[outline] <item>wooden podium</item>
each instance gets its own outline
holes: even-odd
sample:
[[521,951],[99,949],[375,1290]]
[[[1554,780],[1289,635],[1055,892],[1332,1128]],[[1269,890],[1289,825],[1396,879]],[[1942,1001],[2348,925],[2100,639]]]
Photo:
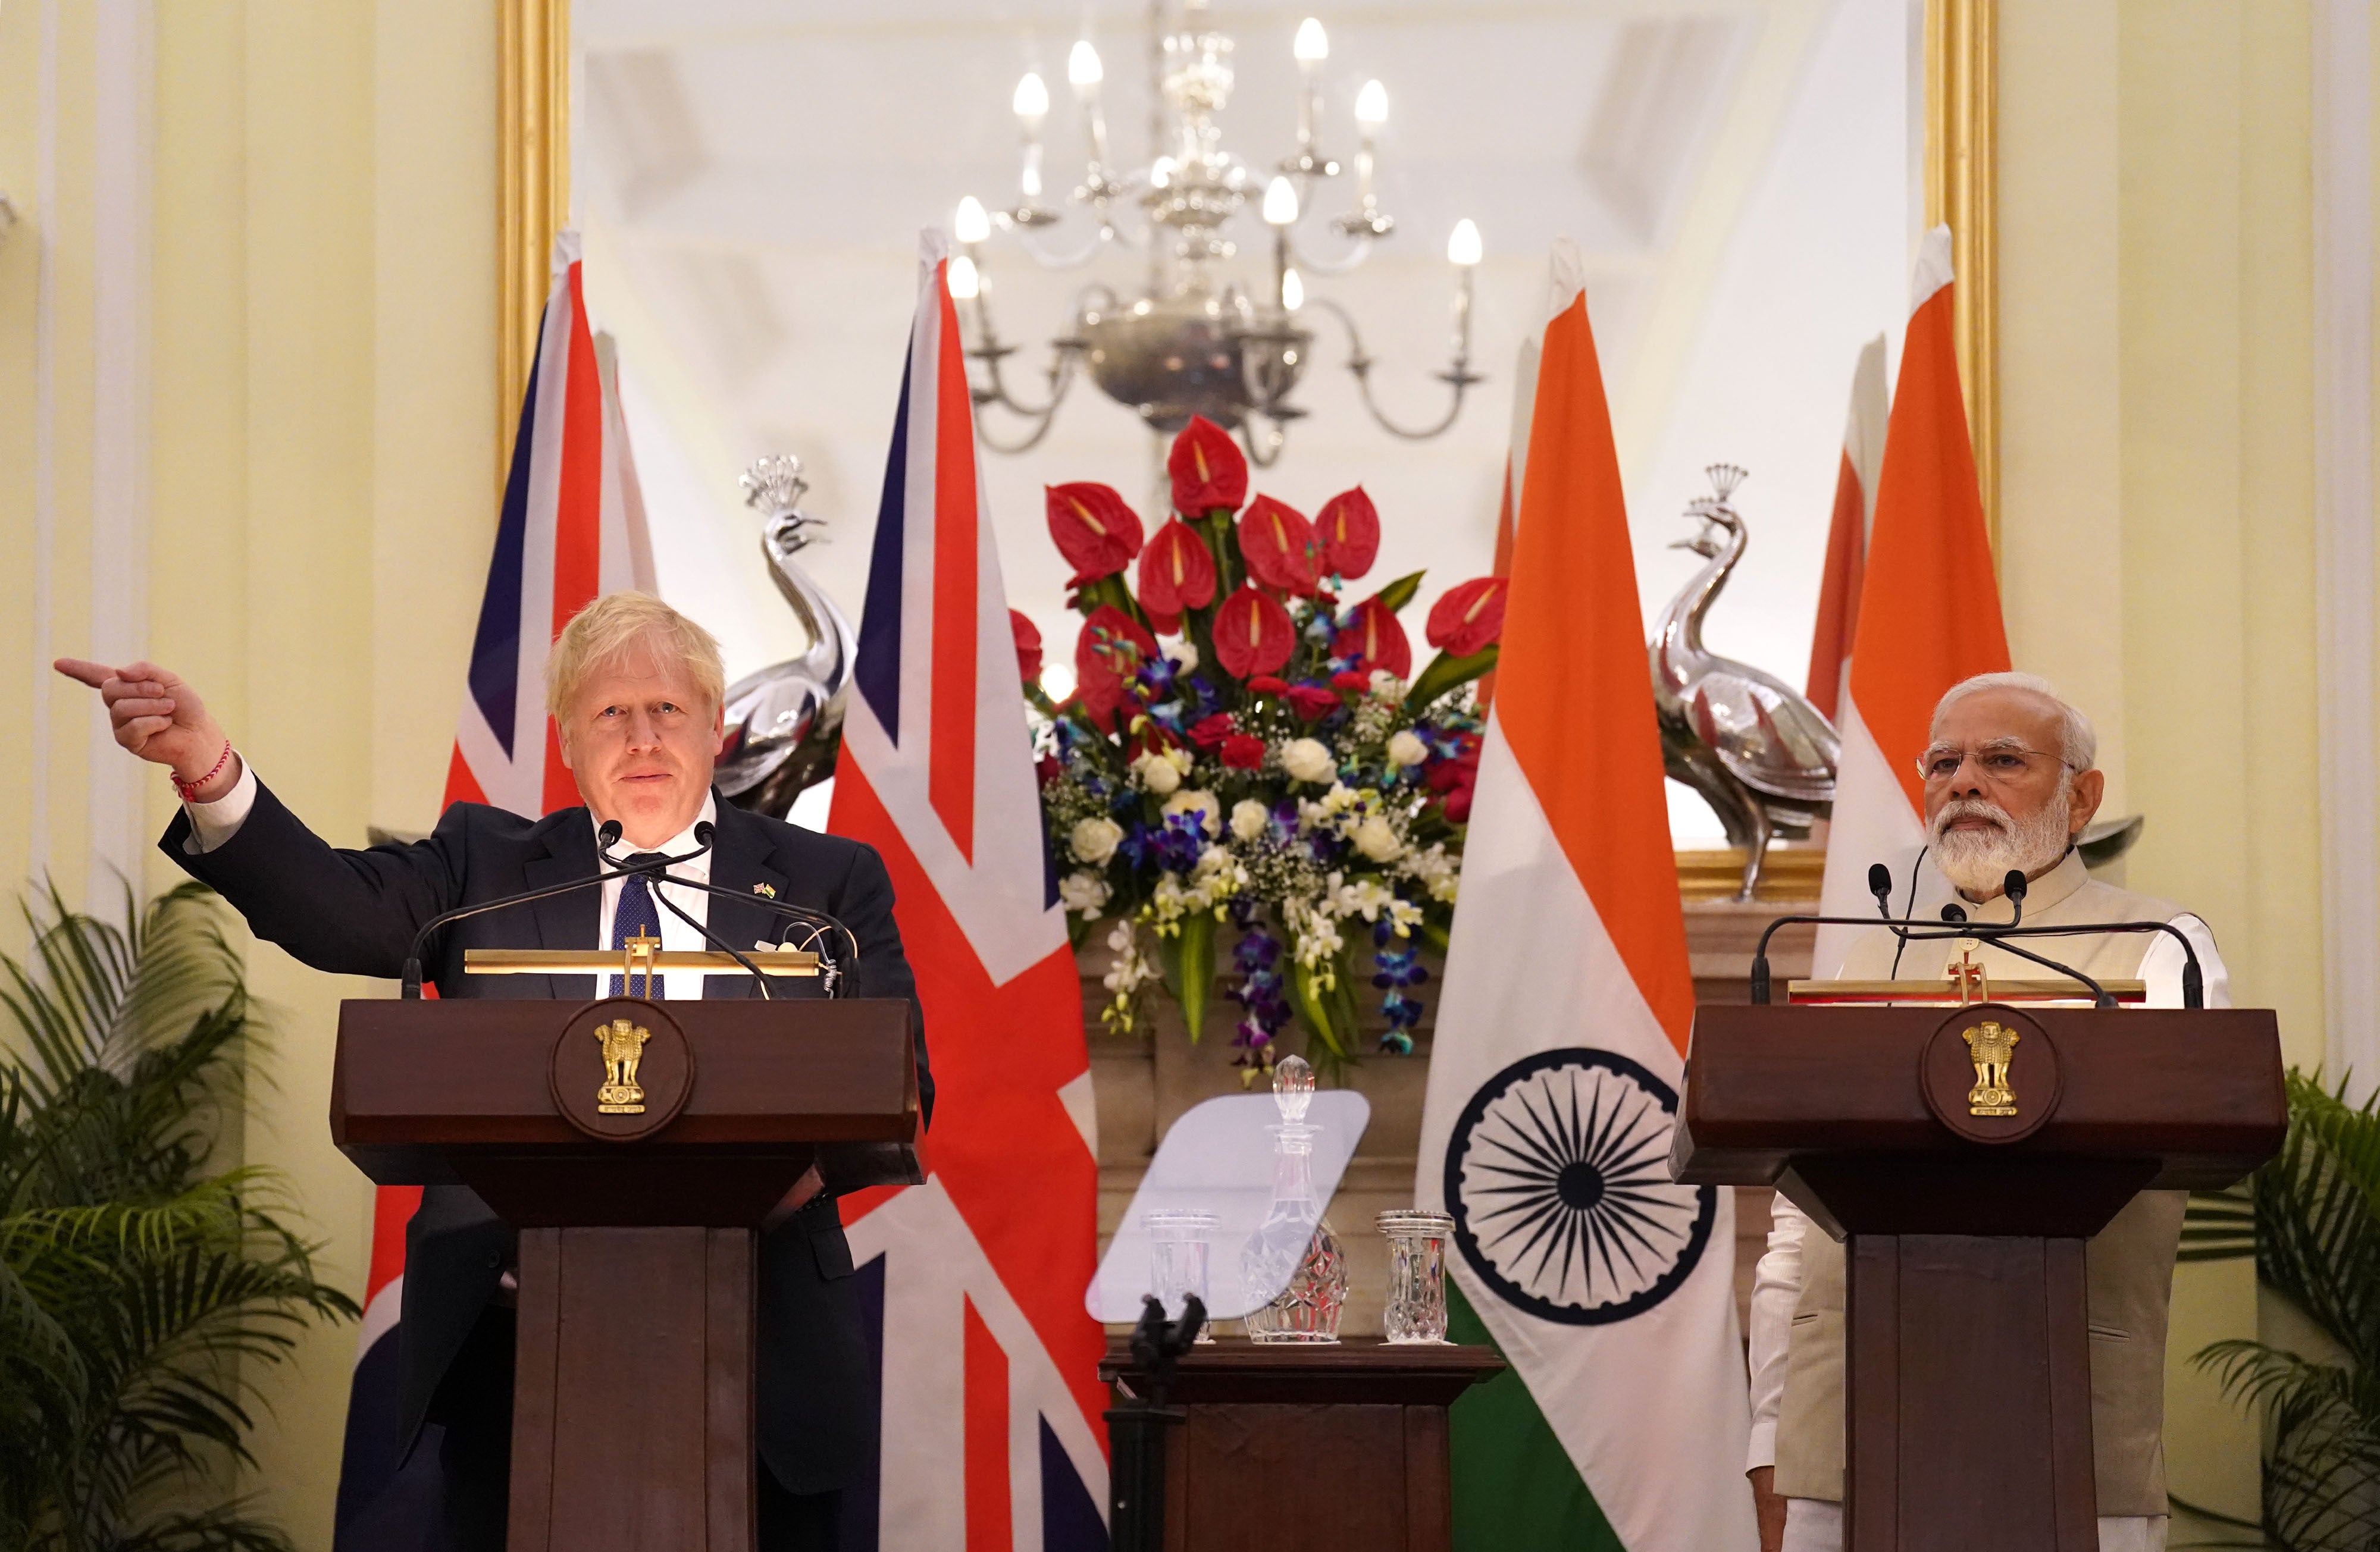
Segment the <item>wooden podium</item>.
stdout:
[[1989,1003],[1960,1008],[1705,1006],[1696,1012],[1671,1166],[1681,1181],[1777,1187],[1847,1246],[1845,1552],[2090,1552],[2097,1546],[2083,1243],[2143,1189],[2211,1189],[2232,1183],[2278,1149],[2288,1123],[2275,1014],[2265,1010],[2028,1009]]
[[613,999],[589,1003],[526,1000],[348,1000],[342,1007],[330,1108],[334,1142],[379,1184],[468,1184],[520,1232],[518,1330],[508,1547],[514,1552],[748,1552],[753,1545],[755,1254],[758,1225],[816,1160],[833,1177],[893,1166],[912,1170],[920,1116],[905,1000],[650,1000]]

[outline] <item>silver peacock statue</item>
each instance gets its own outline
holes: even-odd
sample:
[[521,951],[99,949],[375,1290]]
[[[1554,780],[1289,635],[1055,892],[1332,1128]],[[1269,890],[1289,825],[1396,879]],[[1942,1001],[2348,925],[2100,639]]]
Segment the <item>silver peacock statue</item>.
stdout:
[[827,595],[794,562],[794,556],[813,540],[805,530],[824,521],[801,512],[798,502],[807,489],[799,458],[788,455],[760,458],[741,479],[747,503],[762,516],[761,545],[773,582],[811,639],[803,654],[747,675],[727,689],[726,737],[714,776],[721,792],[740,807],[783,818],[801,791],[833,773],[856,642],[851,626]]
[[1667,773],[1703,795],[1719,818],[1730,843],[1746,853],[1738,900],[1753,899],[1771,838],[1806,838],[1814,823],[1830,814],[1840,758],[1839,737],[1828,719],[1800,694],[1763,670],[1711,653],[1702,643],[1702,623],[1746,550],[1746,527],[1728,501],[1745,472],[1731,465],[1713,465],[1707,471],[1716,493],[1689,503],[1685,515],[1702,525],[1694,536],[1670,546],[1694,551],[1707,562],[1663,611],[1648,649]]

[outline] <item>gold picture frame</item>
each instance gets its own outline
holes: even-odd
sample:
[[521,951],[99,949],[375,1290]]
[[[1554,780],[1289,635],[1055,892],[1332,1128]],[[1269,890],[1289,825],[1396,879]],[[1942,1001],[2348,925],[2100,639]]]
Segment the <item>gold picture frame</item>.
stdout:
[[[1924,21],[1925,219],[1928,226],[1948,221],[1953,234],[1955,345],[1963,383],[1981,497],[1995,550],[1998,532],[1996,230],[1996,0],[1926,0]],[[500,0],[500,147],[498,399],[500,468],[509,467],[512,439],[531,363],[554,235],[568,222],[570,206],[570,0]],[[1681,880],[1692,896],[1721,893],[1726,866],[1709,853],[1680,853]],[[1798,858],[1791,882],[1803,883],[1810,866]]]

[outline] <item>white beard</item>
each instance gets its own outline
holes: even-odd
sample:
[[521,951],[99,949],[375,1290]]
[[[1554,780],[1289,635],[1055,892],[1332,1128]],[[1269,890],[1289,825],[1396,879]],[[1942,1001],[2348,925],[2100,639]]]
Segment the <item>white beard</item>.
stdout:
[[[2010,869],[2031,876],[2056,864],[2070,846],[2070,784],[2062,782],[2058,795],[2030,820],[2018,822],[2001,806],[1981,799],[1961,799],[1946,805],[1928,830],[1935,864],[1957,889],[1972,897],[1987,897],[1998,891]],[[1986,830],[1948,830],[1951,822],[1969,818],[1988,818],[1997,828]]]

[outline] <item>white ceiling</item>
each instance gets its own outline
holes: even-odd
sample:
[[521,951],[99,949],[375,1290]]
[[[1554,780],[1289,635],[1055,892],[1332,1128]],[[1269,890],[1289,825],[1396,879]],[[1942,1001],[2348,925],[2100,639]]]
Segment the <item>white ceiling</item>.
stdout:
[[[1336,489],[1363,481],[1385,517],[1382,577],[1429,566],[1424,597],[1487,568],[1517,344],[1543,309],[1545,252],[1557,235],[1580,241],[1626,476],[1646,613],[1656,612],[1692,565],[1666,545],[1706,462],[1742,462],[1755,549],[1711,618],[1712,645],[1801,679],[1851,369],[1862,342],[1901,317],[1909,236],[1908,0],[1573,0],[1570,5],[1371,1],[1327,10],[1325,150],[1349,155],[1354,88],[1377,76],[1390,92],[1379,192],[1399,227],[1360,271],[1311,283],[1361,320],[1383,406],[1408,422],[1437,418],[1452,281],[1442,246],[1455,218],[1477,219],[1490,255],[1479,271],[1474,358],[1491,377],[1446,438],[1401,443],[1365,418],[1326,324],[1288,453],[1257,485],[1309,512]],[[638,455],[658,529],[664,586],[720,624],[737,672],[794,649],[799,632],[767,586],[734,479],[752,455],[791,450],[813,467],[812,509],[834,519],[835,543],[813,552],[820,582],[856,612],[914,290],[917,233],[972,191],[994,206],[1015,200],[1018,142],[1008,95],[1028,67],[1050,82],[1050,186],[1061,195],[1078,174],[1084,141],[1063,82],[1066,50],[1082,35],[1101,50],[1116,160],[1146,159],[1148,13],[1139,5],[895,0],[578,0],[575,201],[589,236],[590,307],[620,339]],[[1070,644],[1060,564],[1040,525],[1041,483],[1104,479],[1139,503],[1151,489],[1151,439],[1086,381],[1034,454],[984,458],[1011,600]],[[1221,3],[1212,18],[1239,43],[1225,143],[1257,165],[1290,151],[1294,124],[1290,41],[1305,8]],[[1087,278],[1128,289],[1146,261],[1120,252],[1071,273],[1040,270],[1006,237],[986,248],[990,292],[1020,394],[1038,395],[1042,341],[1061,331]],[[1338,250],[1323,222],[1353,201],[1342,178],[1299,230],[1320,255]],[[1238,235],[1264,248],[1252,211]]]

